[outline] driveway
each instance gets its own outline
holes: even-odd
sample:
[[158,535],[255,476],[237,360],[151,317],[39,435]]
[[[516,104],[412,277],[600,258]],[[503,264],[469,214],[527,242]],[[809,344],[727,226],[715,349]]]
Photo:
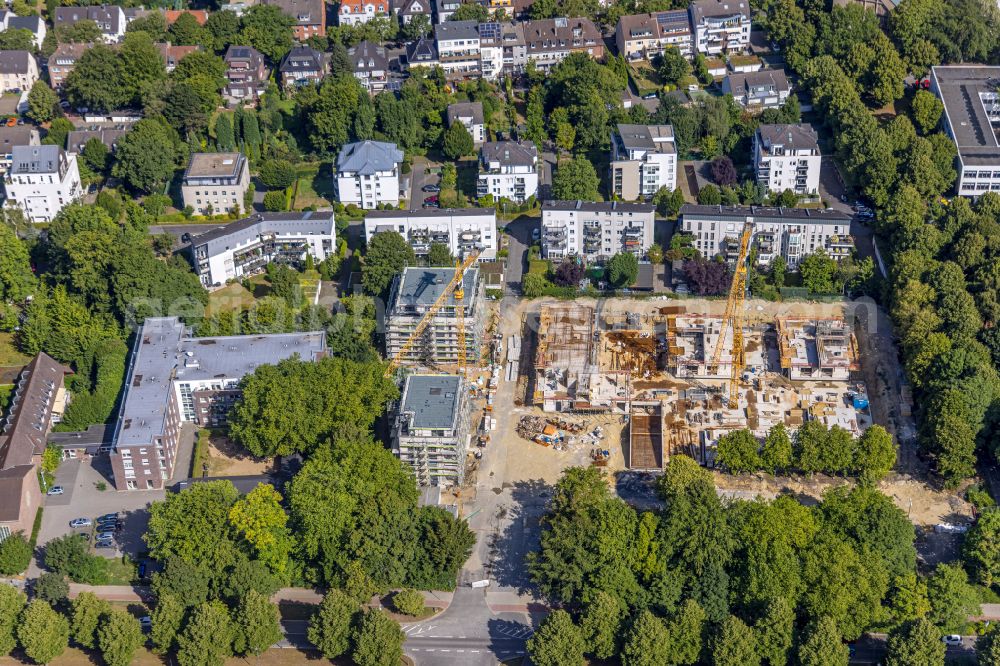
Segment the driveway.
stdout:
[[432,193],[424,193],[422,189],[425,185],[430,184],[440,185],[440,173],[429,174],[425,172],[429,168],[437,168],[441,165],[431,161],[424,157],[417,156],[414,159],[410,175],[410,193],[408,200],[410,210],[420,210],[422,207],[423,199]]
[[[821,197],[830,208],[852,216],[851,231],[859,257],[863,258],[874,256],[873,237],[873,231],[871,227],[859,221],[855,215],[851,205],[854,199],[850,194],[844,184],[834,159],[830,157],[822,157],[819,193]],[[841,200],[842,195],[847,197],[847,203]]]
[[528,247],[531,243],[532,230],[540,228],[540,219],[523,216],[507,224],[506,228],[508,239],[508,257],[505,272],[506,289],[509,294],[520,294],[522,277],[526,267]]

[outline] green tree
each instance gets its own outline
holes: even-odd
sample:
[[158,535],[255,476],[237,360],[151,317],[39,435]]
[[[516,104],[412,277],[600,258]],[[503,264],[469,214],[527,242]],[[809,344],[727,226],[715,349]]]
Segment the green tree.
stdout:
[[352,644],[351,659],[359,666],[395,666],[402,659],[402,646],[405,635],[396,622],[379,609],[369,609],[362,614],[356,629],[352,634]]
[[965,561],[976,579],[985,586],[991,586],[1000,580],[1000,510],[993,507],[980,513],[978,518],[969,531],[963,544],[963,553]]
[[235,147],[234,133],[230,114],[226,113],[220,113],[216,121],[215,128],[216,142],[219,149],[223,151],[232,151]]
[[24,608],[16,631],[19,643],[28,657],[35,663],[46,664],[62,654],[68,645],[69,635],[69,624],[65,617],[56,611],[44,600],[36,599]]
[[670,663],[670,635],[663,620],[648,610],[641,610],[633,620],[624,638],[622,650],[620,656],[623,666],[655,666]]
[[6,225],[0,225],[0,298],[4,301],[23,302],[25,297],[35,292],[36,282],[31,267],[30,257],[26,245],[17,237],[12,228]]
[[156,41],[164,41],[166,37],[168,27],[165,15],[159,12],[151,12],[146,15],[138,17],[129,22],[126,28],[127,33],[140,32],[144,32],[152,39]]
[[692,69],[688,59],[683,56],[677,47],[671,46],[664,50],[657,66],[657,71],[663,81],[666,83],[677,85],[684,79],[691,75]]
[[828,293],[834,291],[834,276],[837,268],[836,261],[829,257],[824,250],[821,248],[804,258],[800,264],[799,270],[802,277],[802,284],[813,293]]
[[792,443],[784,423],[778,423],[769,430],[760,453],[760,466],[773,474],[777,472],[786,470],[792,465],[793,457]]
[[380,296],[386,293],[394,277],[402,273],[404,267],[415,264],[415,256],[412,248],[398,232],[383,232],[375,235],[370,241],[362,263],[362,284],[366,292],[374,296]]
[[681,606],[680,610],[668,623],[668,631],[670,638],[670,658],[669,663],[681,666],[690,666],[698,663],[704,644],[707,621],[707,617],[703,608],[694,599],[687,599]]
[[97,644],[97,629],[104,616],[111,611],[111,605],[105,600],[99,598],[91,592],[82,592],[72,601],[71,634],[75,642],[88,648],[94,648]]
[[572,617],[565,611],[560,609],[554,611],[545,618],[535,633],[527,642],[527,649],[533,663],[539,666],[579,666],[583,664],[584,642],[580,629],[573,622]]
[[[7,576],[17,575],[25,571],[30,564],[32,557],[32,547],[22,532],[15,532],[0,542],[0,574]],[[0,244],[0,255],[3,251],[3,246]]]
[[600,180],[591,162],[583,156],[577,156],[570,160],[561,162],[557,167],[553,177],[552,192],[554,198],[562,200],[574,200],[595,201],[599,199],[598,187]]
[[68,26],[61,26],[55,31],[58,37],[59,43],[87,43],[100,42],[102,38],[102,34],[101,30],[94,21],[85,19]]
[[16,646],[15,632],[23,609],[27,602],[26,594],[8,585],[0,585],[0,656],[7,656]]
[[283,638],[278,606],[252,588],[241,601],[235,612],[235,630],[234,648],[237,654],[252,654],[258,657]]
[[292,538],[287,527],[288,516],[281,505],[282,498],[272,485],[264,483],[258,485],[250,492],[235,502],[229,512],[229,521],[255,550],[258,557],[278,576],[283,576],[293,545]]
[[72,581],[94,584],[101,584],[105,582],[106,574],[106,563],[103,558],[89,554],[87,544],[82,535],[74,534],[69,534],[50,541],[46,544],[44,558],[46,567],[57,573],[67,575]]
[[979,666],[1000,666],[1000,630],[994,628],[976,640],[976,654]]
[[716,461],[731,473],[736,474],[757,470],[761,466],[760,457],[758,453],[759,444],[753,434],[747,429],[733,431],[721,437],[718,442]]
[[161,655],[169,652],[173,649],[184,622],[186,607],[173,595],[160,593],[157,597],[157,602],[151,614],[152,625],[151,630],[151,640],[154,652]]
[[117,56],[123,82],[126,101],[136,104],[141,103],[150,98],[166,78],[165,64],[151,36],[141,32],[127,34],[117,51]]
[[[190,566],[210,561],[220,551],[228,549],[231,539],[228,531],[230,510],[239,497],[236,488],[227,479],[193,485],[179,493],[169,493],[164,501],[154,502],[150,508],[149,526],[144,538],[152,556],[161,561],[175,556]],[[180,580],[193,577],[190,571],[174,577]],[[168,561],[164,574],[169,575],[174,562]]]
[[97,640],[104,662],[109,666],[129,666],[135,654],[144,643],[144,638],[139,621],[132,615],[125,611],[116,609],[108,612],[104,617],[97,633]]
[[[30,30],[24,29],[9,29],[0,33],[0,50],[16,50],[27,51],[31,53],[35,52],[35,40],[34,35]],[[23,16],[24,14],[16,11],[16,15]]]
[[397,611],[406,615],[415,616],[420,616],[425,610],[423,594],[411,588],[406,588],[394,594],[392,602],[394,607]]
[[914,121],[917,126],[923,134],[927,134],[933,131],[937,126],[943,111],[943,105],[936,95],[929,91],[920,89],[915,94],[912,104],[912,113]]
[[918,619],[902,625],[890,632],[887,640],[888,656],[886,662],[887,666],[943,666],[945,662],[945,646],[941,639],[941,633],[928,619]]
[[739,666],[747,664],[754,666],[759,666],[761,659],[757,649],[756,640],[752,629],[737,617],[730,615],[722,623],[710,640],[709,647],[713,666]]
[[232,653],[233,638],[235,633],[233,623],[228,610],[224,604],[218,601],[209,601],[201,604],[193,609],[184,631],[177,638],[178,649],[176,657],[179,666],[221,666]]
[[69,586],[64,575],[52,572],[44,572],[35,581],[33,589],[36,597],[51,604],[56,604],[61,602],[68,597],[69,591]]
[[334,659],[347,653],[350,646],[351,627],[360,611],[359,604],[340,590],[330,589],[325,596],[317,611],[310,620],[307,635],[310,642],[318,648],[325,658]]
[[96,173],[103,175],[107,169],[109,164],[110,152],[105,144],[98,137],[92,137],[85,143],[82,153],[83,160],[90,169]]
[[434,267],[454,267],[456,262],[455,259],[451,254],[448,245],[441,243],[432,243],[427,256],[427,265]]
[[891,471],[896,461],[896,448],[891,436],[881,425],[873,425],[865,431],[858,441],[855,453],[854,465],[860,477],[867,482],[875,482],[881,479]]
[[67,137],[69,132],[74,130],[75,126],[71,122],[65,118],[60,117],[53,120],[42,142],[43,145],[52,145],[65,146]]
[[798,655],[799,663],[803,666],[847,666],[849,662],[849,650],[842,640],[836,624],[830,617],[822,617],[806,630],[804,638],[798,647]]
[[634,284],[638,277],[638,261],[633,254],[626,252],[621,252],[611,257],[607,264],[607,273],[608,281],[616,288],[624,288]]
[[160,190],[171,178],[175,169],[177,156],[171,131],[156,119],[144,119],[135,124],[129,132],[118,140],[115,154],[116,160],[113,170],[113,175],[121,179],[130,187],[141,192],[150,193]]
[[26,115],[39,124],[49,122],[59,114],[58,109],[58,105],[59,99],[55,92],[42,80],[38,80],[33,85],[28,97],[28,103],[29,109]]
[[75,108],[88,107],[95,110],[108,111],[120,109],[131,100],[132,92],[127,82],[125,69],[119,61],[118,54],[106,45],[97,44],[84,52],[65,81],[64,90],[67,99]]
[[464,156],[472,154],[474,147],[474,143],[473,138],[463,123],[455,120],[444,134],[442,149],[444,154],[452,160],[457,160]]
[[967,575],[960,564],[938,564],[934,574],[928,579],[927,590],[931,608],[929,619],[945,632],[956,632],[961,630],[968,621],[968,616],[980,614],[980,604],[975,589],[969,584]]
[[266,211],[279,212],[287,209],[288,201],[288,196],[284,190],[273,190],[265,193],[263,199],[263,205]]
[[178,45],[201,45],[206,39],[203,28],[192,13],[184,12],[179,16],[169,28],[169,35],[171,43]]
[[784,597],[778,597],[771,599],[768,603],[764,613],[753,627],[757,637],[757,643],[762,661],[771,666],[780,666],[788,663],[793,641],[793,631],[795,620],[795,610]]
[[260,165],[259,172],[259,176],[262,183],[270,189],[283,190],[291,186],[295,181],[297,177],[294,166],[286,160],[280,159],[272,159],[264,162]]
[[240,43],[240,20],[236,13],[232,11],[224,10],[211,12],[204,27],[212,39],[212,48],[218,52],[225,50],[229,45]]
[[240,42],[253,47],[274,62],[278,62],[291,48],[293,44],[293,37],[292,30],[293,18],[274,5],[254,5],[245,11],[241,17]]
[[607,592],[599,591],[588,602],[583,609],[580,620],[580,630],[586,647],[585,651],[600,659],[607,659],[619,653],[620,645],[620,636],[626,610],[621,601]]

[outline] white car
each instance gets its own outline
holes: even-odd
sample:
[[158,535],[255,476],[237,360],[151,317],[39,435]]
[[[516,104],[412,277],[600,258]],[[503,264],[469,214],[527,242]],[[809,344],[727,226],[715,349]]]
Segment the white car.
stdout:
[[962,636],[953,634],[951,635],[947,635],[942,638],[943,642],[947,645],[952,646],[962,646]]
[[73,528],[88,527],[92,525],[91,519],[87,518],[78,518],[70,521],[69,525]]
[[53,496],[54,495],[60,495],[64,494],[64,488],[61,486],[53,486],[47,491],[47,495]]

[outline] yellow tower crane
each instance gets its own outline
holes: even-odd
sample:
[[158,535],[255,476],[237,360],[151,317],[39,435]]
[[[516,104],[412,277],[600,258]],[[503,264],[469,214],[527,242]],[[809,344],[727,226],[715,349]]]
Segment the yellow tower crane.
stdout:
[[719,368],[727,329],[731,327],[733,332],[732,343],[732,358],[729,385],[729,409],[736,409],[738,405],[738,389],[741,375],[746,363],[743,330],[747,275],[747,261],[753,228],[753,224],[747,223],[744,227],[740,240],[740,248],[729,293],[721,330],[715,346],[710,367]]
[[473,250],[462,262],[457,264],[454,276],[418,323],[412,332],[399,350],[388,363],[384,373],[384,377],[390,377],[398,367],[407,353],[409,352],[451,295],[455,297],[459,344],[458,359],[460,372],[465,372],[466,352],[464,344],[464,292],[463,283],[465,271],[473,264],[480,254],[480,250]]

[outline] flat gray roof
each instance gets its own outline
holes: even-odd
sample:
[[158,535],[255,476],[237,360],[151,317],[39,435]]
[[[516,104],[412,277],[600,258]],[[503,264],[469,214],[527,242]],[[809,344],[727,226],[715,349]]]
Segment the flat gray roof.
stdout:
[[474,40],[479,39],[478,22],[474,20],[466,20],[464,21],[447,21],[437,24],[434,29],[434,33],[435,37],[439,42],[443,40],[455,40],[459,39],[470,40]]
[[238,176],[244,160],[242,153],[236,152],[228,153],[195,153],[191,155],[190,161],[184,175],[184,179],[193,178],[216,177],[234,177]]
[[151,444],[154,438],[162,435],[173,381],[232,380],[253,372],[258,366],[272,364],[296,355],[305,360],[313,360],[325,351],[325,333],[321,331],[299,333],[193,338],[178,317],[147,318],[134,342],[125,395],[116,429],[115,446]]
[[302,212],[258,213],[195,236],[191,240],[192,249],[208,244],[207,252],[212,256],[227,249],[250,241],[265,233],[312,235],[333,235],[335,227],[334,216],[330,211],[306,211]]
[[679,215],[721,221],[744,221],[750,217],[759,222],[772,221],[797,221],[803,223],[828,224],[850,224],[851,217],[841,212],[830,209],[815,209],[751,206],[715,206],[691,204],[686,204],[681,207]]
[[[1000,83],[1000,67],[992,66],[973,65],[969,66],[943,66],[933,67],[931,73],[935,88],[945,107],[945,116],[962,162],[969,165],[1000,165],[1000,143],[997,138],[997,128],[991,120],[981,95],[994,96]],[[993,102],[986,102],[992,108]],[[997,118],[997,110],[992,113]]]
[[578,200],[547,200],[542,203],[542,210],[572,210],[590,212],[624,212],[652,214],[656,207],[652,204],[621,202],[617,201],[601,202],[593,202]]
[[371,210],[365,215],[365,220],[392,220],[406,218],[438,218],[463,217],[496,216],[495,209],[489,208],[446,208],[440,209],[398,210]]
[[[393,291],[392,307],[394,312],[400,307],[430,307],[443,292],[455,275],[455,268],[407,267],[397,280],[397,284]],[[464,272],[462,281],[465,294],[464,303],[468,306],[472,305],[478,278],[478,267],[472,267]],[[452,293],[444,305],[454,306],[456,302]]]
[[410,428],[451,429],[456,421],[461,389],[461,377],[457,375],[410,375],[405,379],[400,408],[401,413],[409,413],[413,415],[410,424]]
[[336,164],[338,172],[356,173],[363,175],[370,175],[383,171],[391,171],[397,164],[402,162],[404,158],[403,152],[393,143],[366,140],[361,142],[346,144],[339,153]]

